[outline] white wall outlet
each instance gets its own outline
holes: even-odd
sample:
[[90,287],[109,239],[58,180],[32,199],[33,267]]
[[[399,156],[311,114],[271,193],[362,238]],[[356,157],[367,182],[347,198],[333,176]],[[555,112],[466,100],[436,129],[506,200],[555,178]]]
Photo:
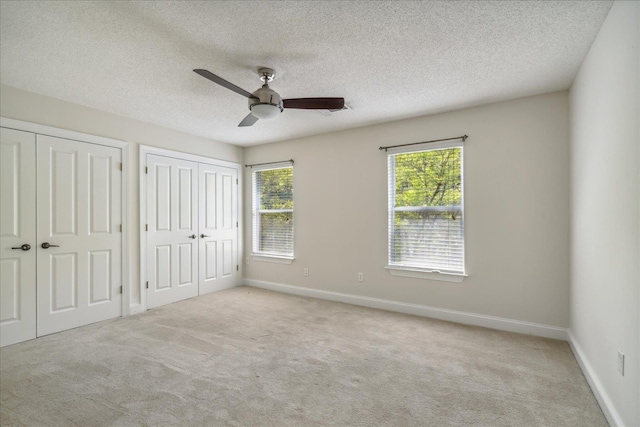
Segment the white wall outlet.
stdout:
[[309,276],[309,268],[305,267],[303,271],[303,275],[305,276]]
[[624,363],[625,355],[619,349],[618,352],[618,370],[621,375],[624,376]]
[[359,272],[357,277],[359,282],[363,282],[364,280],[364,276],[363,272]]
[[246,257],[246,263],[250,263],[250,257]]

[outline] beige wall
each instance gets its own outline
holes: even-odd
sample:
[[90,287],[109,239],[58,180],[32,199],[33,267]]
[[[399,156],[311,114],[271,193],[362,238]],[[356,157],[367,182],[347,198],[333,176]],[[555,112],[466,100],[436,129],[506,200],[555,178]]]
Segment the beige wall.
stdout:
[[190,153],[213,158],[241,163],[243,158],[243,150],[239,147],[172,130],[148,123],[135,120],[98,110],[2,85],[0,89],[0,116],[114,139],[128,142],[130,167],[129,200],[130,209],[128,218],[131,235],[129,253],[133,258],[130,263],[131,297],[133,305],[140,301],[139,286],[139,206],[138,153],[140,144]]
[[[295,261],[290,266],[250,260],[245,266],[245,278],[423,305],[562,327],[569,326],[569,160],[568,93],[559,92],[441,114],[282,142],[245,148],[245,164],[294,159]],[[390,276],[386,270],[387,230],[386,156],[378,146],[457,136],[469,134],[465,147],[465,208],[467,277],[461,284]],[[245,172],[245,248],[251,249],[250,173]],[[365,282],[357,283],[357,272],[364,272]],[[303,277],[303,267],[311,269],[309,277]]]
[[[599,382],[604,399],[612,403],[614,417],[610,421],[628,426],[640,426],[640,350],[639,345],[640,323],[640,104],[639,82],[640,2],[615,2],[578,74],[571,90],[571,211],[572,238],[571,243],[571,331],[595,380]],[[626,354],[626,372],[622,377],[617,370],[617,349]]]

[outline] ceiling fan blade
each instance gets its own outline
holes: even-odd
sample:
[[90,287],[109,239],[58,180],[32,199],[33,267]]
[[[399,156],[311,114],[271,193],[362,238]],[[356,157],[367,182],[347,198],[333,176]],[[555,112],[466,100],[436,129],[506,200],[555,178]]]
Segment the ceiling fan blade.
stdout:
[[202,76],[228,89],[248,98],[257,98],[253,94],[235,85],[212,73],[206,70],[202,69],[194,69],[193,71]]
[[338,110],[344,108],[344,98],[299,98],[295,99],[283,99],[283,108],[306,109],[315,109]]
[[239,123],[238,127],[246,127],[251,126],[256,122],[258,121],[258,117],[254,116],[254,115],[250,113]]

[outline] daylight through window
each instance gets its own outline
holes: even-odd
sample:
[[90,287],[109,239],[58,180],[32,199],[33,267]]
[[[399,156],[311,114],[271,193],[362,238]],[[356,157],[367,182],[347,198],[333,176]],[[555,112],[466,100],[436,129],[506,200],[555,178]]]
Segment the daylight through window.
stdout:
[[293,166],[270,169],[256,170],[252,173],[253,242],[253,254],[289,257],[293,257]]
[[389,267],[413,269],[425,271],[438,271],[442,273],[465,274],[464,251],[464,231],[462,155],[463,150],[460,145],[451,148],[435,149],[425,151],[388,154],[389,190]]

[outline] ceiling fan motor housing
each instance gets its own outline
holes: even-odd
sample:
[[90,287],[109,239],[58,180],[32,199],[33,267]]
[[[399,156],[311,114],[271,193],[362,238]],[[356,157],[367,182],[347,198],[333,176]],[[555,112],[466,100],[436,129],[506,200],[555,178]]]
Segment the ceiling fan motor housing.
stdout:
[[254,99],[253,97],[248,99],[249,107],[253,115],[259,118],[264,119],[274,118],[283,111],[283,104],[282,99],[278,93],[271,89],[266,85],[265,85],[253,93]]

